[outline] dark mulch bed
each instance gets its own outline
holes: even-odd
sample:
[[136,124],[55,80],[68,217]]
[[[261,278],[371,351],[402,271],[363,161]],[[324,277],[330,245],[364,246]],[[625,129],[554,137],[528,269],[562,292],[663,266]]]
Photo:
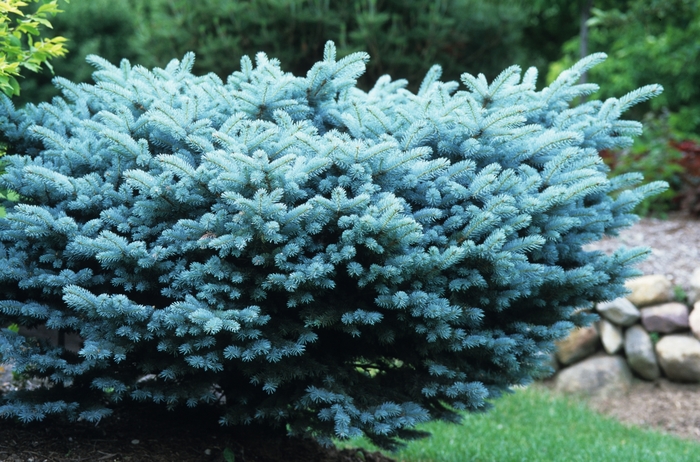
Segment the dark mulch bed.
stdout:
[[0,462],[59,462],[90,461],[187,462],[193,461],[236,462],[394,462],[380,453],[372,453],[359,450],[326,448],[311,440],[289,438],[283,435],[273,435],[268,431],[249,427],[237,428],[226,428],[218,426],[213,418],[194,411],[169,412],[145,406],[128,414],[114,415],[95,425],[84,422],[68,423],[47,421],[28,425],[0,419]]
[[[168,412],[159,405],[130,407],[129,412],[118,411],[97,425],[85,422],[69,423],[49,419],[27,425],[12,420],[0,419],[0,462],[74,462],[78,461],[133,462],[193,462],[197,461],[216,462],[306,462],[395,462],[379,453],[323,447],[313,440],[288,438],[284,434],[274,435],[267,430],[250,427],[220,427],[215,416],[205,414],[202,410],[183,409],[177,412]],[[14,382],[9,364],[0,365],[0,394],[13,390],[20,386],[30,388],[39,384]]]

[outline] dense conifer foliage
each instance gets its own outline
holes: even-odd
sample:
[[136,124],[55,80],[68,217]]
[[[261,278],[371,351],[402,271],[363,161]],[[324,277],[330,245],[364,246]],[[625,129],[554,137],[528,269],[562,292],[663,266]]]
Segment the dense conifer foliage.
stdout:
[[0,335],[0,355],[21,373],[47,379],[47,388],[5,395],[0,416],[32,422],[53,414],[99,422],[120,402],[147,401],[168,406],[210,406],[224,424],[260,423],[323,439],[365,434],[384,447],[415,435],[414,424],[433,419],[459,420],[455,410],[482,411],[488,399],[543,372],[545,353],[574,326],[590,323],[589,304],[619,296],[644,249],[622,250],[610,255],[585,250],[583,246],[634,222],[633,206],[665,186],[659,183],[634,188],[642,178],[634,173],[610,179],[597,151],[631,144],[641,124],[618,119],[626,108],[659,92],[660,86],[645,87],[619,99],[571,105],[577,97],[595,92],[596,85],[576,83],[582,71],[604,59],[604,55],[589,56],[540,92],[535,89],[536,71],[510,67],[489,84],[483,76],[462,75],[463,90],[457,82],[440,82],[440,67],[432,67],[416,95],[404,89],[406,82],[382,76],[368,93],[354,86],[369,57],[360,52],[336,61],[334,44],[327,43],[323,59],[302,78],[283,72],[278,61],[260,52],[253,63],[247,56],[225,84],[216,75],[192,76],[193,54],[153,71],[123,61],[118,68],[93,55],[94,86],[55,79],[64,97],[16,111],[4,97],[0,128],[11,149],[1,186],[17,191],[21,198],[0,221],[0,323],[77,334],[82,341],[76,351],[5,328]]

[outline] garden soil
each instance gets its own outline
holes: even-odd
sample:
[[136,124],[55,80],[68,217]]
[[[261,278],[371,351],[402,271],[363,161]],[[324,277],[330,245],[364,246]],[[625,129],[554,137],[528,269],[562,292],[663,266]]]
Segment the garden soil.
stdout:
[[[154,411],[128,416],[117,416],[106,419],[98,425],[82,423],[68,425],[37,423],[27,426],[0,419],[0,462],[75,462],[79,461],[134,462],[355,462],[396,462],[380,453],[346,449],[325,448],[310,440],[265,437],[265,432],[248,429],[224,428],[203,423],[214,419],[204,419],[196,415],[171,415]],[[657,430],[700,442],[700,385],[673,383],[663,379],[654,382],[636,381],[627,394],[601,400],[591,399],[588,404],[594,409],[628,424]]]
[[68,424],[57,422],[46,422],[23,425],[10,421],[0,420],[0,462],[75,462],[79,461],[132,462],[364,462],[395,462],[381,453],[352,449],[326,448],[309,439],[294,439],[247,427],[242,428],[220,427],[212,416],[198,415],[195,411],[176,413],[144,408],[126,415],[115,415],[96,425],[83,422]]

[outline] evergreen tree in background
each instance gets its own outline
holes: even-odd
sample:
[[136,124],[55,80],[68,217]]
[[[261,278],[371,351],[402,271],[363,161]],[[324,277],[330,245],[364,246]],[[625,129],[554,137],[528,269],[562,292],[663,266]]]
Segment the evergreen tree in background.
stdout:
[[215,75],[193,76],[194,55],[151,71],[123,60],[118,68],[93,55],[94,86],[55,79],[64,97],[18,110],[4,97],[0,129],[9,142],[8,166],[0,185],[17,191],[21,197],[0,220],[0,322],[76,334],[83,340],[77,352],[6,329],[0,333],[0,358],[13,362],[18,373],[47,380],[51,387],[7,393],[0,407],[0,416],[27,422],[57,415],[97,422],[117,409],[149,401],[169,408],[206,407],[224,424],[259,424],[325,440],[365,435],[384,448],[420,435],[413,426],[434,419],[459,421],[459,410],[486,410],[488,400],[543,373],[554,341],[593,318],[584,308],[623,295],[625,278],[639,273],[630,266],[646,254],[645,249],[619,250],[610,256],[581,247],[634,223],[633,206],[665,188],[661,182],[635,188],[642,176],[632,173],[609,179],[598,150],[630,145],[641,124],[618,119],[623,111],[661,91],[656,84],[617,98],[571,106],[571,100],[597,90],[596,84],[576,84],[582,72],[605,59],[599,53],[581,61],[542,91],[536,89],[537,70],[509,67],[489,84],[483,75],[462,74],[461,82],[440,82],[441,67],[432,67],[415,94],[405,89],[407,81],[381,77],[368,93],[355,87],[369,57],[360,52],[338,59],[332,41],[303,78],[283,71],[278,61],[262,53],[241,59],[241,68],[223,81]]
[[[477,0],[355,0],[346,2],[285,0],[244,0],[238,1],[202,0],[195,2],[187,0],[72,0],[54,26],[57,33],[71,39],[72,52],[68,60],[57,64],[57,73],[75,82],[86,82],[92,70],[84,61],[87,54],[96,54],[116,63],[124,57],[147,67],[165,66],[173,56],[181,56],[190,50],[196,50],[198,58],[194,70],[198,74],[213,72],[223,79],[237,68],[240,58],[264,50],[282,61],[288,71],[301,76],[316,62],[326,40],[331,39],[337,43],[339,57],[366,49],[374,56],[358,86],[368,90],[381,75],[402,75],[416,87],[432,63],[440,63],[446,79],[458,79],[462,71],[481,72],[491,79],[511,63],[534,65],[544,72],[550,62],[560,58],[562,44],[578,33],[577,8],[569,2],[502,0],[484,2]],[[46,101],[58,93],[50,84],[51,74],[46,74],[26,82],[31,90],[21,101]]]
[[[367,69],[366,81],[359,84],[369,88],[382,74],[399,75],[418,83],[432,63],[439,63],[448,78],[455,79],[466,70],[482,72],[492,78],[508,65],[529,58],[519,43],[524,37],[523,32],[529,21],[529,11],[518,2],[507,0],[484,2],[473,0],[356,0],[344,2],[288,0],[284,1],[254,0],[223,2],[216,0],[203,0],[195,6],[185,0],[157,0],[143,4],[143,8],[136,49],[141,50],[140,62],[146,65],[165,65],[170,56],[178,56],[189,50],[198,50],[199,59],[194,69],[203,72],[212,71],[223,77],[233,71],[241,55],[254,53],[261,49],[277,57],[294,73],[302,74],[312,66],[322,52],[324,40],[332,39],[338,44],[340,57],[364,49],[374,56]],[[157,27],[161,24],[172,24],[176,27]]]

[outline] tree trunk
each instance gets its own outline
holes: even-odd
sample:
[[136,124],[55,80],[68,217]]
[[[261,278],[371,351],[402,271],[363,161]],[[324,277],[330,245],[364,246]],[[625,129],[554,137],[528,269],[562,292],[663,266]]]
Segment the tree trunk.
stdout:
[[[582,59],[588,55],[588,29],[587,22],[590,17],[591,11],[593,6],[594,0],[583,0],[581,9],[580,20],[580,59]],[[586,83],[587,79],[587,72],[584,72],[580,78],[580,83]]]

